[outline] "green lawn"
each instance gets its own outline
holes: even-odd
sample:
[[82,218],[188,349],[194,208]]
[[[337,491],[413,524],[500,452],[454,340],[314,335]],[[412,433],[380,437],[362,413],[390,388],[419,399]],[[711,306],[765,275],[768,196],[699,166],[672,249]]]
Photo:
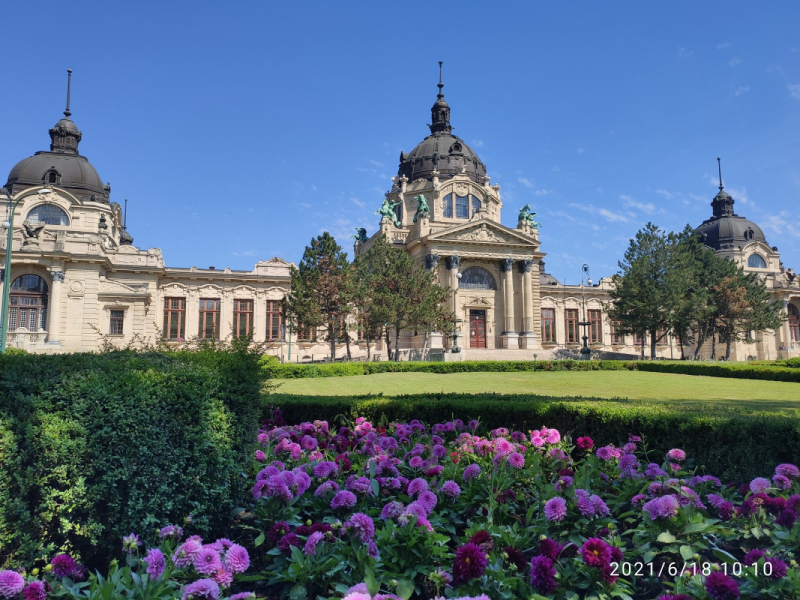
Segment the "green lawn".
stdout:
[[361,376],[295,379],[283,381],[277,393],[304,395],[333,395],[352,396],[382,393],[391,396],[404,394],[449,392],[456,393],[474,393],[493,392],[503,394],[532,394],[559,397],[583,397],[661,400],[673,402],[710,402],[751,409],[772,410],[800,409],[800,383],[794,383],[627,371],[542,372],[433,374],[427,373],[389,373]]

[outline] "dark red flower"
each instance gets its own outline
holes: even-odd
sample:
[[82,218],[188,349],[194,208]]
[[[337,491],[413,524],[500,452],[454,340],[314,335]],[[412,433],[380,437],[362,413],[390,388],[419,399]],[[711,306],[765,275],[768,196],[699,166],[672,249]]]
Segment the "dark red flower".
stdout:
[[584,544],[581,550],[582,559],[588,566],[599,568],[603,568],[611,562],[611,551],[609,545],[601,539],[597,538],[589,538]]
[[579,449],[586,450],[591,450],[593,446],[594,442],[593,442],[592,438],[588,437],[579,437],[577,440],[577,445]]
[[474,534],[470,537],[469,542],[476,545],[480,547],[482,551],[487,553],[491,551],[494,547],[494,543],[492,538],[489,532],[485,530],[480,530]]
[[456,553],[453,566],[453,579],[456,586],[465,584],[471,580],[481,576],[488,562],[486,555],[481,550],[479,546],[473,543],[467,543],[459,548]]
[[740,596],[740,591],[735,581],[720,571],[714,571],[706,577],[704,585],[707,593],[712,600],[738,600]]
[[451,457],[453,463],[456,464],[459,462],[459,453],[456,451],[455,451],[450,454],[450,458]]
[[545,556],[554,561],[556,561],[561,553],[562,547],[555,541],[550,538],[545,538],[539,541],[539,555]]
[[294,533],[289,533],[282,537],[278,543],[278,548],[283,552],[287,554],[291,554],[291,546],[302,547],[303,543],[301,539]]
[[519,573],[523,573],[528,564],[523,554],[520,550],[510,546],[504,547],[504,551],[508,557],[508,562],[515,565]]

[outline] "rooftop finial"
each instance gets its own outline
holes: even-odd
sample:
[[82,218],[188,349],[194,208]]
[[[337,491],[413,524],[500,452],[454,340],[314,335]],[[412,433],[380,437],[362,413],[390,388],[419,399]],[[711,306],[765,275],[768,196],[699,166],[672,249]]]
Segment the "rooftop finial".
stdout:
[[443,98],[443,94],[442,91],[443,87],[442,78],[442,69],[443,61],[439,61],[439,65],[440,75],[439,82],[437,87],[439,88],[438,98]]
[[127,217],[127,208],[128,200],[126,197],[124,200],[125,205],[124,208],[123,222],[123,226],[122,224],[123,229],[126,229]]
[[719,188],[721,192],[723,190],[723,186],[721,174],[721,160],[718,156],[717,161],[718,159],[719,179]]
[[71,116],[70,107],[70,97],[71,79],[72,69],[68,69],[68,83],[67,96],[66,109],[64,112],[65,117],[68,118]]

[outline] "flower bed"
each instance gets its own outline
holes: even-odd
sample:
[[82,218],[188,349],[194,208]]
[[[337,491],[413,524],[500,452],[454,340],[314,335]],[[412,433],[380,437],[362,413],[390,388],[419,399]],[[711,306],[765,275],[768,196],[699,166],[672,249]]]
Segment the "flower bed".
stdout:
[[265,583],[272,594],[294,598],[364,593],[361,583],[371,595],[430,598],[485,594],[494,600],[517,598],[710,598],[716,600],[743,597],[795,598],[800,585],[794,554],[800,547],[800,534],[795,524],[800,504],[797,466],[780,464],[770,478],[757,478],[745,485],[727,485],[711,475],[695,476],[682,449],[671,449],[665,457],[654,457],[643,440],[633,435],[623,447],[596,447],[589,437],[569,438],[547,427],[527,433],[498,427],[482,435],[479,423],[454,420],[428,427],[419,422],[374,424],[361,418],[337,431],[321,420],[286,427],[278,411],[259,435],[258,468],[253,487],[252,525]]

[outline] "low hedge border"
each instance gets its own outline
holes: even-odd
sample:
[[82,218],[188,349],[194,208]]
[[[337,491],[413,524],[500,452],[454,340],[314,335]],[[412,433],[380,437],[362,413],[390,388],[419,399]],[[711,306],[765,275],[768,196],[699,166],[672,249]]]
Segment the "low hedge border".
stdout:
[[323,364],[317,365],[281,364],[276,361],[265,361],[262,367],[272,379],[285,379],[351,376],[398,372],[419,372],[443,374],[467,372],[571,371],[620,370],[632,370],[704,376],[766,380],[800,383],[800,369],[782,366],[675,361],[593,361],[560,360],[556,361],[471,361],[447,363],[443,362],[376,362]]
[[[341,397],[273,394],[266,397],[271,406],[279,407],[287,424],[319,419],[333,423],[362,416],[376,423],[418,419],[429,424],[456,418],[479,419],[486,428],[506,427],[523,431],[546,426],[577,436],[591,436],[599,446],[611,443],[622,446],[631,434],[644,436],[652,462],[663,463],[665,453],[672,448],[683,448],[701,472],[715,475],[725,480],[746,481],[772,471],[777,464],[788,462],[797,464],[800,460],[800,414],[754,412],[718,407],[712,412],[699,408],[642,401],[631,402],[610,400],[545,398],[526,395],[468,394],[429,394],[392,397],[379,396]],[[265,408],[264,417],[272,413]]]

